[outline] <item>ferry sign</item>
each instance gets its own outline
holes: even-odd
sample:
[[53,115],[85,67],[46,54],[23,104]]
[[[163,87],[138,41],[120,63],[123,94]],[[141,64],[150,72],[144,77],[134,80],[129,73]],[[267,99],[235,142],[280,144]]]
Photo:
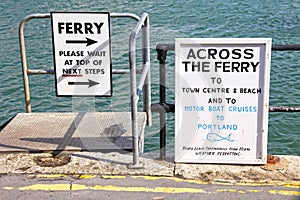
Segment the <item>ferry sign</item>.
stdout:
[[196,39],[176,39],[175,52],[175,70],[176,74],[175,81],[175,103],[176,107],[175,118],[175,162],[200,163],[229,163],[252,164],[265,164],[267,160],[268,107],[269,95],[269,83],[271,48],[271,39],[265,38],[242,39],[234,38],[230,39],[226,38]]
[[106,12],[90,12],[86,13],[82,12],[52,12],[51,14],[54,61],[56,81],[56,90],[57,96],[112,96],[111,58],[110,35],[110,15]]

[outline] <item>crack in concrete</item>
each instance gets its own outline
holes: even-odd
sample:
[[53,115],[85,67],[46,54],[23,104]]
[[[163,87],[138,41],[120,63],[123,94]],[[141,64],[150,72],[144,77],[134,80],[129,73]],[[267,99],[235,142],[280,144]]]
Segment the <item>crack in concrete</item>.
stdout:
[[72,193],[73,181],[70,181],[70,195],[72,195]]
[[176,177],[176,173],[175,175],[176,171],[176,166],[173,166],[172,174],[175,178]]

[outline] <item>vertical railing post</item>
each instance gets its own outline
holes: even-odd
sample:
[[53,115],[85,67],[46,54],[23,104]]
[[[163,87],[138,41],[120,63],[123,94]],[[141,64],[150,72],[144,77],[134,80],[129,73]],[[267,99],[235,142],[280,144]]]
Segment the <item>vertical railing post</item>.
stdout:
[[136,84],[136,42],[135,38],[136,34],[132,33],[130,36],[129,54],[130,60],[129,58],[130,72],[130,83],[131,103],[131,115],[132,123],[133,151],[133,166],[137,164],[138,153],[138,145],[137,140],[138,142],[137,131],[137,103]]
[[19,27],[19,35],[20,47],[21,57],[22,67],[23,79],[25,98],[26,112],[29,113],[31,112],[30,93],[29,86],[28,74],[27,71],[28,70],[27,66],[26,55],[25,44],[24,33],[24,29],[25,23],[31,18],[24,18]]
[[50,14],[32,14],[34,15],[29,15],[25,17],[22,21],[19,26],[19,41],[20,45],[21,59],[22,67],[24,88],[25,98],[26,112],[28,113],[32,112],[30,98],[29,82],[28,77],[29,71],[27,65],[26,55],[24,29],[25,25],[30,19],[37,18],[49,18],[50,16]]
[[[163,108],[166,103],[166,92],[165,94],[166,88],[165,68],[165,64],[167,53],[167,49],[160,46],[157,46],[156,50],[157,52],[157,58],[159,61],[159,73],[160,93],[160,99],[159,103],[163,106]],[[161,160],[165,160],[166,152],[166,113],[165,109],[163,109],[158,113],[160,114],[160,158]]]
[[[140,168],[144,166],[139,163],[138,164],[139,148],[139,137],[137,131],[137,105],[139,97],[139,91],[137,90],[136,79],[136,39],[137,35],[143,26],[145,26],[145,22],[146,22],[148,18],[148,14],[147,13],[143,13],[135,28],[131,34],[130,33],[129,46],[129,55],[130,73],[131,103],[131,114],[132,122],[133,154],[133,164],[128,166],[131,168]],[[151,65],[148,62],[144,64]],[[149,53],[145,54],[149,56]],[[145,78],[148,76],[147,73]],[[147,41],[148,39],[147,38],[146,43],[148,43]],[[150,71],[148,67],[148,71]]]
[[[151,102],[151,85],[150,68],[149,68],[143,89],[144,93],[143,91],[144,110],[147,114],[147,125],[150,126],[152,125]],[[144,67],[146,63],[149,63],[150,65],[150,38],[149,34],[150,28],[149,16],[148,16],[145,21],[142,30],[143,37],[142,38],[142,47],[143,47],[142,51],[143,55],[142,54],[143,60],[143,65]]]

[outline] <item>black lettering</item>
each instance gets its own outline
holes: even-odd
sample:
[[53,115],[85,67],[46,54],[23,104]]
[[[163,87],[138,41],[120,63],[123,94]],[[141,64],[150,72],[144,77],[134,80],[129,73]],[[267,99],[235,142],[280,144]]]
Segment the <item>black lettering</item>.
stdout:
[[205,49],[200,49],[197,51],[197,55],[199,59],[205,59],[206,57],[207,56],[201,57],[200,54],[201,51],[207,52],[206,51]]
[[75,21],[74,26],[74,33],[77,34],[78,33],[83,34],[82,29],[81,31],[82,27],[82,24],[80,23],[76,23]]
[[104,23],[98,23],[100,24],[94,23],[95,27],[96,25],[97,30],[97,34],[101,34],[101,27],[102,27]]
[[58,26],[58,33],[61,34],[62,33],[62,29],[64,29],[63,24],[64,26],[64,23],[60,23],[59,21]]
[[[231,72],[230,67],[230,62],[223,62],[223,72]],[[227,69],[226,70],[226,68],[227,68]]]
[[239,72],[240,63],[238,62],[232,62],[232,72],[237,71],[235,72]]
[[[210,72],[209,68],[210,64],[210,62],[202,62],[202,72]],[[206,68],[208,69],[205,69]]]
[[66,34],[72,34],[73,33],[72,28],[72,23],[65,23],[66,25]]
[[250,63],[246,62],[241,62],[241,72],[245,72],[243,71],[248,72],[249,72],[248,67],[249,69]]
[[188,70],[188,64],[190,64],[190,61],[184,61],[181,63],[185,65],[185,72],[189,71]]
[[222,62],[215,62],[215,72],[218,72],[218,68],[222,68],[222,65],[221,67]]
[[253,72],[256,72],[256,70],[259,64],[259,62],[255,63],[251,62],[251,64],[253,68]]
[[[254,57],[253,53],[253,49],[245,49],[244,52],[245,56],[243,57],[246,59],[252,59]],[[247,55],[249,56],[246,56]]]
[[200,62],[198,62],[197,66],[194,61],[193,63],[192,61],[192,71],[195,71],[195,68],[199,69],[197,70],[199,73],[200,69]]
[[188,60],[191,56],[193,59],[196,59],[196,57],[193,50],[194,49],[190,49],[188,55],[187,54],[187,58]]
[[240,59],[241,57],[241,49],[233,49],[232,52],[233,56],[232,54],[232,59]]
[[208,59],[211,59],[211,57],[214,59],[216,59],[215,56],[217,53],[217,49],[208,49]]
[[93,25],[90,23],[86,23],[84,24],[85,26],[85,34],[90,34],[88,33],[93,34],[95,33],[92,31],[92,29]]
[[[229,53],[228,49],[222,49],[219,53],[219,57],[222,59],[228,59],[229,55],[230,57],[230,51]],[[225,52],[225,56],[223,55],[224,53],[222,52]]]

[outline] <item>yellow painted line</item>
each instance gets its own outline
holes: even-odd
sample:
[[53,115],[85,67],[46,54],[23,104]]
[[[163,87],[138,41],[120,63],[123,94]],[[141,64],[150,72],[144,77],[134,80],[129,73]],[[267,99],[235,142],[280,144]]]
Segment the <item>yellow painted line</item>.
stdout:
[[300,182],[293,181],[289,182],[277,181],[271,181],[269,182],[256,182],[250,183],[252,182],[244,183],[238,182],[234,185],[247,186],[278,186],[290,188],[300,188]]
[[82,174],[83,175],[79,175],[78,178],[83,179],[87,179],[96,178],[97,176],[98,175],[94,175]]
[[193,183],[198,184],[204,185],[202,184],[209,184],[209,183],[204,181],[198,180],[192,180],[188,179],[183,182]]
[[28,175],[28,177],[44,178],[58,178],[67,177],[71,177],[69,175],[63,174],[38,174],[36,175]]
[[178,182],[182,181],[182,179],[175,177],[158,176],[131,176],[131,178],[138,179],[136,178],[141,178],[145,180],[156,181],[154,180],[166,179]]
[[18,189],[21,191],[31,190],[38,191],[67,191],[71,189],[70,186],[70,184],[35,184],[33,185],[21,187]]
[[4,190],[14,190],[14,188],[12,187],[3,187]]
[[102,175],[101,178],[106,179],[125,179],[128,177],[126,176],[112,175],[110,176],[106,175]]
[[163,193],[205,193],[207,192],[202,189],[196,188],[184,188],[166,187],[158,187],[154,188],[140,187],[122,187],[110,185],[105,186],[101,186],[97,185],[98,186],[91,187],[91,189],[98,190],[118,191],[135,192],[144,192]]
[[[99,185],[89,186],[82,184],[35,184],[18,188],[10,187],[3,187],[2,189],[6,190],[35,191],[70,191],[93,190],[106,191],[129,192],[140,192],[163,193],[170,193],[174,194],[185,193],[205,193],[209,194],[220,193],[237,193],[241,194],[252,193],[256,193],[265,192],[262,190],[245,190],[223,189],[219,189],[214,192],[208,192],[200,188],[196,188],[166,187],[157,187],[153,188],[145,187],[127,187],[111,185]],[[271,194],[279,195],[300,196],[300,191],[280,190],[268,190],[267,192]]]
[[203,184],[208,184],[210,183],[199,180],[185,179],[184,179],[176,177],[168,177],[152,176],[130,176],[133,178],[142,178],[146,180],[149,180],[153,181],[163,179],[165,179],[177,182],[186,182],[190,183]]
[[[165,179],[177,182],[182,182],[193,183],[201,185],[206,184],[210,184],[209,182],[201,181],[202,180],[185,179],[176,177],[156,176],[135,176],[115,175],[102,175],[101,178],[106,179],[125,179],[129,177],[134,178],[142,178],[146,180],[153,181],[163,179]],[[296,181],[289,182],[277,181],[271,181],[265,182],[267,181],[249,182],[237,182],[233,183],[221,182],[215,181],[217,182],[213,182],[213,184],[222,185],[229,185],[250,186],[279,186],[289,188],[300,188],[300,182]],[[47,178],[55,178],[68,177],[72,177],[80,179],[88,179],[97,177],[97,175],[81,174],[76,175],[58,174],[39,174],[35,175],[28,175],[28,177]]]
[[44,178],[50,178],[48,179],[55,178],[61,178],[72,177],[82,179],[88,179],[97,177],[96,175],[82,174],[75,175],[59,174],[39,174],[35,175],[28,175],[28,177]]
[[[292,181],[293,182],[274,181],[269,181],[267,182],[263,181],[259,181],[257,182],[237,182],[233,183],[221,182],[213,182],[213,184],[222,185],[230,185],[249,186],[278,186],[292,188],[300,188],[300,182]],[[154,181],[156,180],[165,179],[177,182],[185,182],[199,184],[201,185],[206,184],[211,184],[208,182],[202,181],[200,180],[186,179],[175,177],[154,176],[131,176],[129,177],[136,178],[142,178],[146,180]]]
[[91,188],[87,186],[82,184],[72,184],[72,188],[69,190],[76,191],[84,190],[88,190]]
[[[263,192],[263,190],[248,190],[244,191],[242,190],[226,189],[218,189],[217,192],[222,193],[226,192],[243,194],[250,193],[254,193]],[[279,190],[269,190],[268,192],[272,194],[282,195],[295,196],[300,196],[300,192],[298,191]]]
[[[71,191],[82,190],[95,190],[112,191],[133,192],[143,192],[162,193],[205,193],[207,192],[202,189],[196,188],[186,188],[164,187],[158,187],[154,188],[140,187],[123,187],[111,185],[104,185],[88,186],[81,184],[72,184],[72,186],[69,184],[36,184],[32,185],[18,188],[18,190],[25,191],[25,190],[42,191],[66,191],[73,190]],[[9,188],[3,188],[7,190]]]
[[300,196],[300,192],[299,191],[295,191],[281,190],[269,190],[268,192],[272,194],[288,195],[291,196]]
[[221,192],[219,193],[224,192],[236,193],[245,194],[246,192],[242,190],[237,190],[231,189],[227,190],[229,189],[218,189],[217,192]]
[[264,192],[262,191],[264,190],[247,190],[247,192],[254,193]]
[[290,182],[292,183],[287,183],[282,185],[282,186],[290,188],[299,188],[300,190],[300,182]]

